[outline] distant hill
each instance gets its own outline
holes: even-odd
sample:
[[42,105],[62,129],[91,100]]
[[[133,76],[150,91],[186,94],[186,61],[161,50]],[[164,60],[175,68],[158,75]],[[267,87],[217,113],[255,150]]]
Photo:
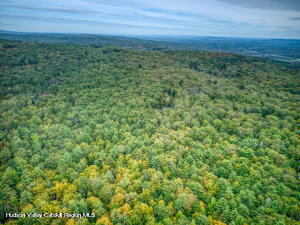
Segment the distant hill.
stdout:
[[90,45],[96,47],[111,46],[109,45],[128,48],[141,49],[161,50],[164,49],[171,48],[175,49],[178,44],[152,40],[146,40],[137,38],[114,36],[103,35],[83,34],[68,34],[46,33],[32,33],[14,32],[0,31],[0,39],[15,40],[26,42],[34,42],[57,43],[71,44]]
[[129,37],[113,36],[89,34],[81,34],[35,33],[29,33],[5,31],[0,31],[0,39],[15,40],[26,42],[64,43],[69,44],[90,45],[96,47],[111,46],[115,46],[135,49],[158,50],[164,50],[168,49],[175,50],[201,50],[227,52],[240,54],[244,55],[261,57],[296,63],[300,63],[300,40],[290,39],[271,39],[239,38],[217,37],[200,37],[178,36],[135,36]]
[[144,36],[140,37],[148,40],[165,41],[176,44],[183,45],[187,48],[192,49],[198,49],[214,51],[221,51],[230,52],[254,56],[264,57],[282,60],[291,61],[300,61],[300,40],[292,39],[282,39],[242,38],[215,37],[191,37],[161,36]]

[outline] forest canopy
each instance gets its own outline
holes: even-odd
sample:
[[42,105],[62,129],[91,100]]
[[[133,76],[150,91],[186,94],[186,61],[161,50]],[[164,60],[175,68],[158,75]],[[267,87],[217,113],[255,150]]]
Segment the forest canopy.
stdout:
[[[300,217],[299,152],[299,93],[299,68],[278,62],[226,53],[216,52],[173,50],[156,51],[106,46],[70,45],[64,44],[28,43],[0,40],[0,108],[1,112],[0,125],[0,202],[1,224],[73,224],[122,225],[155,224],[159,225],[254,224],[268,225],[299,224]],[[5,218],[7,212],[16,213],[96,213],[94,218]]]

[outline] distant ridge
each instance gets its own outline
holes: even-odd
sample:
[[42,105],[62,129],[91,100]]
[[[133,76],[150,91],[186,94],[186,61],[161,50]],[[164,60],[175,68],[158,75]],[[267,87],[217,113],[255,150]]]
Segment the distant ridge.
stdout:
[[128,36],[108,35],[97,34],[77,33],[46,33],[24,32],[20,32],[0,30],[0,39],[15,40],[26,42],[64,43],[68,44],[91,45],[100,47],[101,46],[108,46],[110,45],[128,48],[158,50],[196,50],[217,51],[235,53],[244,55],[268,58],[283,61],[294,63],[300,63],[300,40],[294,39],[270,39],[258,38],[220,37],[198,36],[180,36],[148,35],[144,36],[132,35]]

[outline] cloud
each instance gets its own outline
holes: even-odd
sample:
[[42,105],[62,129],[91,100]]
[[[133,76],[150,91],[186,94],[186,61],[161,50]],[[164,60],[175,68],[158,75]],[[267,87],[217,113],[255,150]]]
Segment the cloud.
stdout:
[[42,11],[47,12],[58,12],[62,13],[77,14],[82,14],[97,13],[97,11],[93,10],[80,9],[64,8],[55,8],[37,7],[26,6],[20,5],[15,5],[9,4],[5,5],[5,4],[1,6],[14,9],[21,9],[33,11],[42,12]]
[[[164,25],[148,23],[142,23],[137,21],[136,23],[127,23],[125,22],[121,23],[116,23],[105,21],[98,20],[78,19],[70,19],[64,18],[50,17],[42,18],[34,16],[18,14],[13,14],[15,15],[3,15],[8,18],[11,17],[17,19],[17,18],[36,21],[43,21],[48,22],[63,23],[74,24],[95,25],[107,25],[117,27],[123,26],[124,27],[145,28],[167,29],[188,29],[185,27],[167,25]],[[191,29],[193,28],[188,28]]]
[[281,10],[296,11],[300,11],[300,1],[298,0],[218,0],[220,1],[247,8],[253,8],[271,10]]
[[[0,5],[0,29],[34,30],[36,31],[50,29],[52,32],[56,30],[67,32],[75,33],[86,32],[88,28],[90,32],[117,34],[127,33],[136,34],[175,34],[213,36],[239,36],[254,37],[258,35],[261,37],[300,37],[300,28],[299,12],[295,10],[298,4],[296,1],[286,0],[273,0],[273,4],[269,4],[271,0],[253,0],[249,1],[237,0],[132,0],[62,0],[58,1],[48,0],[26,0],[26,4],[23,0],[1,0]],[[280,10],[271,10],[269,9],[280,8]],[[281,27],[287,27],[284,32]],[[292,7],[295,11],[289,11]]]
[[288,19],[293,20],[300,21],[300,17],[292,17]]
[[105,15],[111,17],[125,16],[127,18],[131,18],[136,19],[139,17],[143,17],[143,19],[160,19],[165,21],[163,22],[169,22],[173,21],[182,22],[188,22],[191,17],[195,17],[195,15],[179,15],[173,12],[161,10],[145,9],[132,8],[128,7],[114,6],[114,4],[109,4],[105,3],[97,2],[98,7],[94,9],[74,8],[63,8],[62,6],[58,7],[52,7],[30,6],[24,5],[4,4],[1,6],[8,8],[15,9],[19,9],[27,11],[40,12],[50,13],[52,12],[70,14],[75,14],[73,15],[79,14],[90,15],[92,14],[97,15],[101,14],[101,16]]

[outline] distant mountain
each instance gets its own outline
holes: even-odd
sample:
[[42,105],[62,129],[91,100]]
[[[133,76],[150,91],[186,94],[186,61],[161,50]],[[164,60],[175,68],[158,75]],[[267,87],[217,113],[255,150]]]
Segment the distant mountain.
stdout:
[[95,47],[108,46],[117,46],[126,48],[156,50],[198,50],[217,51],[235,53],[244,55],[261,57],[296,63],[300,63],[300,40],[292,39],[280,39],[244,38],[212,37],[174,36],[132,36],[128,37],[88,34],[42,33],[18,32],[6,31],[0,30],[0,39],[15,40],[26,42],[35,42],[58,43],[72,44],[87,45],[91,45]]
[[111,45],[128,48],[143,49],[155,49],[159,50],[169,48],[174,48],[176,44],[165,43],[158,41],[145,40],[136,38],[114,36],[83,34],[79,34],[45,33],[29,33],[4,31],[0,31],[0,39],[15,40],[26,42],[34,42],[57,43],[71,44],[88,45],[92,45],[96,47],[108,46]]
[[290,61],[300,61],[300,40],[294,39],[274,39],[252,38],[242,38],[214,37],[193,37],[187,36],[183,37],[179,36],[142,36],[138,38],[150,40],[163,41],[167,41],[171,43],[176,43],[184,46],[188,48],[196,49],[200,49],[214,51],[221,51],[230,52],[248,55],[253,56],[265,57],[269,58],[285,60]]

